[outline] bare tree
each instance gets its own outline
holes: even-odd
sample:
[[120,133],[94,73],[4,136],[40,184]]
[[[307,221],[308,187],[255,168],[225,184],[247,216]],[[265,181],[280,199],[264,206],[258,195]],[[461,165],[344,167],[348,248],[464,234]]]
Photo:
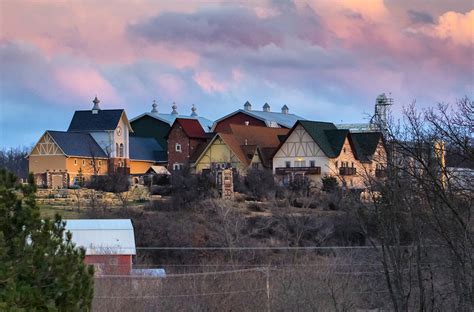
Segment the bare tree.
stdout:
[[406,311],[415,309],[423,311],[449,307],[459,311],[472,311],[474,304],[474,272],[472,212],[474,194],[472,184],[472,175],[470,182],[466,181],[466,177],[452,174],[446,166],[446,150],[453,151],[467,163],[474,161],[472,140],[473,128],[473,101],[467,98],[459,100],[454,107],[440,104],[437,108],[419,111],[414,104],[405,109],[403,119],[398,124],[392,123],[388,130],[389,154],[387,166],[387,177],[381,180],[366,178],[373,203],[360,208],[361,219],[374,247],[378,250],[383,268],[393,307],[397,311]]

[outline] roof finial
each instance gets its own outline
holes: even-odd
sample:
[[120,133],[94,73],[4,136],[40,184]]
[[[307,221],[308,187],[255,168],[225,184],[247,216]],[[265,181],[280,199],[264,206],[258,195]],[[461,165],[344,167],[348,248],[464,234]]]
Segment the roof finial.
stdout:
[[151,113],[158,113],[157,107],[156,100],[153,100],[152,108]]
[[174,102],[173,101],[172,110],[171,114],[173,114],[177,115],[178,113],[176,109],[177,109],[176,103]]
[[94,105],[92,109],[95,110],[100,110],[100,109],[99,105],[100,101],[97,97],[97,94],[92,102],[94,103]]
[[191,116],[194,117],[198,116],[196,112],[197,109],[193,103],[191,110],[192,110]]
[[263,111],[266,112],[270,112],[270,105],[267,103],[266,102],[263,106]]
[[284,114],[288,114],[289,110],[288,106],[286,104],[281,108],[281,112]]
[[244,105],[244,109],[247,111],[251,111],[252,109],[251,104],[248,100]]

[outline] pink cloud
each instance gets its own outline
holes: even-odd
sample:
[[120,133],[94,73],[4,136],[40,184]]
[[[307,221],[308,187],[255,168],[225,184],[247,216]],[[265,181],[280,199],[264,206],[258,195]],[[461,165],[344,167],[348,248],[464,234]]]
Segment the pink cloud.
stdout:
[[[86,102],[89,101],[95,94],[101,99],[103,103],[110,103],[113,105],[120,104],[121,101],[113,87],[95,70],[84,68],[57,68],[55,72],[55,78],[63,92],[74,98],[82,99]],[[66,98],[65,100],[66,104],[68,102]]]
[[226,91],[227,87],[226,83],[217,80],[211,72],[207,71],[201,71],[196,73],[193,77],[195,81],[204,91],[208,93],[221,92]]

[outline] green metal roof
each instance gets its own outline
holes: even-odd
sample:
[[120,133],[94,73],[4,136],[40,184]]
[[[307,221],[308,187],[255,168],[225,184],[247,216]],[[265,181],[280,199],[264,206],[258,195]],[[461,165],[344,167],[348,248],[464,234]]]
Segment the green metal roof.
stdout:
[[340,153],[342,149],[345,139],[349,133],[349,130],[345,129],[338,129],[333,123],[327,122],[308,121],[304,120],[299,120],[298,122],[312,138],[326,155],[328,157],[333,158],[337,157]]
[[380,141],[382,137],[382,132],[365,132],[363,133],[351,133],[350,137],[351,137],[352,144],[356,154],[357,159],[361,161],[370,161],[376,150],[377,146]]

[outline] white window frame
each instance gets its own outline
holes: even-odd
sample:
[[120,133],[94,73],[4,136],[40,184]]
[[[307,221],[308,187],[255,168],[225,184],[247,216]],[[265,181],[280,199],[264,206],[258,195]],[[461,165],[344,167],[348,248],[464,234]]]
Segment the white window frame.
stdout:
[[175,145],[175,151],[178,152],[182,152],[182,148],[181,144],[177,143]]

